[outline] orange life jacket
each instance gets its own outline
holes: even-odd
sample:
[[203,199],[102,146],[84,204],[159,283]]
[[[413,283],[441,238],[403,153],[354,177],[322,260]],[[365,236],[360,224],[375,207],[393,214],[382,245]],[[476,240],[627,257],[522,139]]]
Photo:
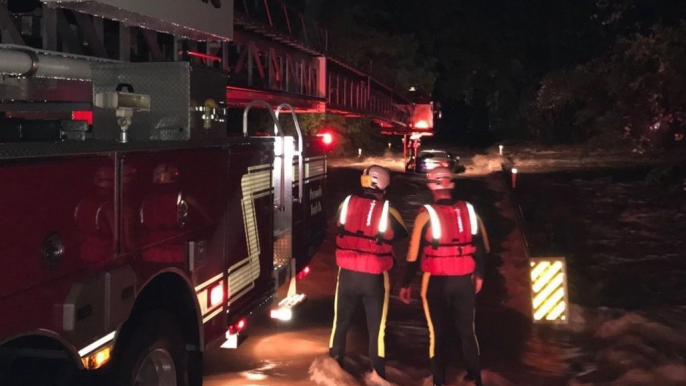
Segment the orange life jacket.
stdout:
[[422,250],[422,257],[421,266],[423,271],[437,276],[453,276],[470,275],[475,271],[475,262],[473,258],[476,248],[473,242],[473,237],[478,231],[478,221],[472,205],[461,200],[452,205],[425,205],[419,210],[429,212],[430,222],[424,236],[425,244]]
[[338,233],[336,239],[336,260],[339,267],[353,271],[374,274],[379,274],[388,270],[393,267],[393,249],[391,244],[394,234],[389,218],[389,202],[352,195],[346,198],[342,206],[338,222]]

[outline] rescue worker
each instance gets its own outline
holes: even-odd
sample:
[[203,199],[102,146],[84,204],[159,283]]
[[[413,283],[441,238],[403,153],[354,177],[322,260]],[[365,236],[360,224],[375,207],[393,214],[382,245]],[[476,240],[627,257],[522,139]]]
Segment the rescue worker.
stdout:
[[488,249],[488,241],[481,221],[476,214],[472,205],[463,201],[454,201],[450,195],[454,185],[452,172],[448,168],[439,167],[427,172],[427,186],[432,191],[434,204],[421,207],[415,221],[407,257],[407,268],[400,292],[400,300],[409,305],[411,294],[410,284],[420,265],[423,272],[421,296],[430,336],[429,353],[434,385],[446,385],[445,373],[449,342],[447,336],[450,327],[447,323],[446,316],[452,311],[467,367],[466,379],[474,382],[478,386],[482,385],[479,361],[479,348],[474,329],[475,296],[481,289],[483,282],[484,256]]
[[394,256],[392,244],[408,236],[404,222],[398,212],[383,198],[390,183],[390,174],[387,169],[377,165],[373,165],[364,170],[361,180],[363,195],[349,195],[340,206],[338,218],[338,230],[336,238],[336,260],[339,267],[334,306],[335,312],[328,354],[342,365],[345,354],[346,337],[356,307],[361,300],[365,310],[369,337],[369,356],[374,372],[369,375],[385,378],[385,328],[390,288],[388,271],[394,266]]

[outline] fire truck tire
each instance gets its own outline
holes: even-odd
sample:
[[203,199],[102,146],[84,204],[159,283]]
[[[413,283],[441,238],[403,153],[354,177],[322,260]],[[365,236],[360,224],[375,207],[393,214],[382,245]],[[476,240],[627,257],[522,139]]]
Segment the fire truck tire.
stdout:
[[163,310],[154,310],[146,314],[124,344],[123,350],[116,355],[111,378],[113,386],[189,386],[189,355],[185,348],[184,338],[179,324],[171,313]]

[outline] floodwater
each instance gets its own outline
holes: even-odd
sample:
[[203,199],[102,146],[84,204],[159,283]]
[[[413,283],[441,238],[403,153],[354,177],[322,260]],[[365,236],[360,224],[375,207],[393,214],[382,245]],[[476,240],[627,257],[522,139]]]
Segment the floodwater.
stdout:
[[686,193],[680,184],[668,184],[652,177],[648,167],[626,167],[619,170],[602,169],[569,171],[541,174],[536,172],[517,176],[517,196],[525,214],[532,253],[538,256],[565,256],[567,260],[570,302],[575,305],[567,334],[576,337],[580,355],[573,362],[582,369],[572,385],[686,385],[686,262]]
[[[458,178],[456,196],[473,203],[487,226],[492,248],[482,292],[477,297],[476,327],[480,343],[485,385],[575,385],[686,385],[686,285],[686,262],[684,250],[686,195],[683,191],[662,189],[646,181],[646,169],[632,169],[624,173],[596,168],[609,160],[584,156],[584,167],[574,168],[548,154],[510,159],[520,170],[515,193],[528,221],[526,225],[533,254],[567,256],[571,305],[569,325],[558,327],[533,326],[528,315],[528,270],[503,178],[499,174],[501,158],[493,154],[478,155],[462,153],[467,172]],[[333,254],[333,221],[329,221],[329,237],[311,263],[311,272],[300,284],[300,290],[309,296],[291,321],[278,323],[262,318],[248,328],[250,336],[238,350],[216,350],[205,355],[205,384],[210,386],[249,385],[369,385],[364,314],[360,306],[348,339],[347,376],[325,360],[332,320],[336,270]],[[397,247],[397,265],[391,273],[393,287],[386,334],[389,381],[399,386],[424,385],[429,377],[428,332],[418,297],[419,279],[413,281],[414,302],[407,307],[397,299],[398,283],[403,274],[406,245]],[[330,162],[329,181],[336,181],[328,195],[328,208],[334,208],[358,185],[360,169],[375,161],[396,171],[389,197],[410,227],[419,206],[431,200],[420,176],[402,173],[403,163],[395,158],[382,157],[375,159],[349,159]],[[463,365],[457,349],[448,373],[454,385],[462,385]],[[613,158],[623,168],[627,163]],[[565,161],[574,164],[575,155]]]

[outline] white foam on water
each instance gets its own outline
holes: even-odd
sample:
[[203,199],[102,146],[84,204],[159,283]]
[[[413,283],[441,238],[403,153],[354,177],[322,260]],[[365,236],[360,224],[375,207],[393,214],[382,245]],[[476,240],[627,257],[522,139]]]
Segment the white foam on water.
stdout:
[[376,372],[372,371],[373,372],[369,372],[364,375],[364,381],[365,385],[370,386],[398,386],[398,385],[394,383],[384,379],[379,376]]
[[[586,370],[577,374],[576,379],[569,381],[568,386],[608,386],[635,386],[644,385],[667,386],[686,385],[686,362],[683,357],[686,352],[686,331],[674,317],[675,310],[658,308],[648,313],[644,312],[626,312],[621,310],[603,309],[584,309],[585,332],[591,336],[596,352],[586,365]],[[658,321],[662,319],[671,325]]]
[[325,386],[363,386],[353,376],[342,369],[336,361],[327,355],[324,355],[316,358],[312,363],[309,370],[310,379],[318,385]]

